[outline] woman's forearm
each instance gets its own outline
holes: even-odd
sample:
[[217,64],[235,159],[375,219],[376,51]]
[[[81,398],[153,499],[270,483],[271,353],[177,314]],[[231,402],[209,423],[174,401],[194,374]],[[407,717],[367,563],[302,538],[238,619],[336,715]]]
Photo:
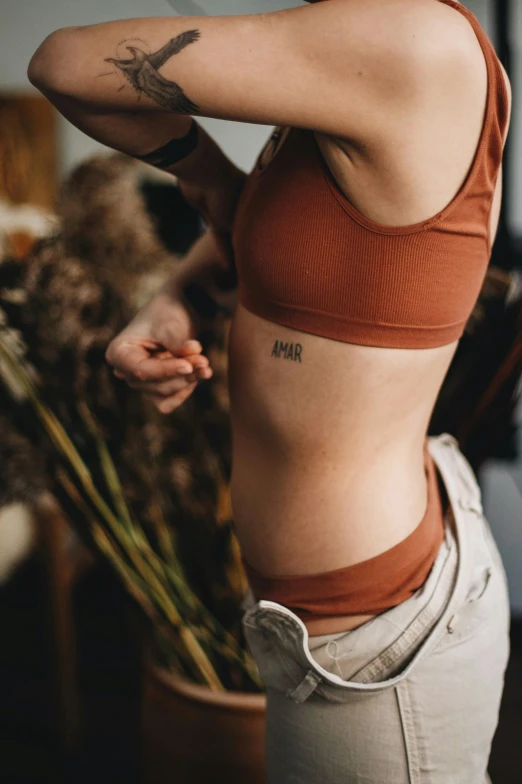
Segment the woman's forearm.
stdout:
[[[101,114],[76,99],[64,96],[42,85],[40,89],[62,115],[83,132],[102,144],[135,157],[143,156],[172,140],[186,135],[192,122],[192,117],[159,112],[141,114],[123,113]],[[226,192],[235,181],[243,174],[227,156],[199,123],[197,133],[197,146],[181,159],[170,165],[166,162],[160,168],[188,184],[207,190]]]
[[234,276],[231,259],[227,262],[212,231],[208,230],[195,242],[187,255],[178,263],[174,272],[158,291],[158,295],[163,295],[175,299],[183,298],[185,292],[189,286],[197,286],[221,307],[232,313],[237,303],[237,287],[231,282],[225,287],[220,282],[224,276],[233,281]]
[[83,132],[106,146],[131,155],[142,155],[163,144],[171,138],[180,137],[186,134],[191,122],[192,117],[159,112],[155,113],[133,114],[129,111],[120,113],[99,111],[77,98],[61,94],[50,86],[33,78],[33,83],[48,99],[64,117]]

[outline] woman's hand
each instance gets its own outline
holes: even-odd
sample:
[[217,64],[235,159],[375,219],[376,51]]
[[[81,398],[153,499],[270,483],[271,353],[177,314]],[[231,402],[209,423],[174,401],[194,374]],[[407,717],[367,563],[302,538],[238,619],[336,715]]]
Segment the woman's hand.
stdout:
[[210,379],[213,373],[208,360],[202,353],[202,346],[194,337],[194,327],[189,314],[181,301],[162,291],[151,300],[110,344],[105,355],[117,377],[126,381],[129,386],[142,392],[152,400],[159,411],[164,414],[169,414],[189,397],[200,380]]

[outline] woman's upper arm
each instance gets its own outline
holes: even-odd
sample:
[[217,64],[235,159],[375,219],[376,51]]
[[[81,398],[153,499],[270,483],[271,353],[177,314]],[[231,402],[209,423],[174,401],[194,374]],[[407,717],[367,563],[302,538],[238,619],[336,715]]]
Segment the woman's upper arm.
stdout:
[[215,17],[140,18],[60,30],[48,37],[34,55],[28,74],[35,86],[46,87],[77,99],[102,112],[169,112],[264,124],[302,127],[349,138],[358,138],[380,121],[386,108],[405,101],[412,90],[419,52],[427,50],[418,44],[422,17],[412,11],[411,3],[386,4],[379,0],[331,0],[317,4],[265,14]]

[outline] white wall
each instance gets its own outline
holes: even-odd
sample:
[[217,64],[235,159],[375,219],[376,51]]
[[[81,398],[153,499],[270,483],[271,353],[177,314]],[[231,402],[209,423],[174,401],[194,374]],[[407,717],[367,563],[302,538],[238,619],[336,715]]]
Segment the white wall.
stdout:
[[[34,91],[26,77],[27,66],[32,54],[47,34],[63,26],[90,24],[122,18],[177,15],[166,0],[0,0],[0,90],[12,89]],[[221,145],[226,153],[241,167],[248,170],[271,131],[266,127],[201,118],[200,121]],[[103,148],[69,124],[66,120],[60,117],[60,165],[63,174],[85,156]],[[249,11],[272,10],[301,5],[301,0],[211,0],[210,7],[219,5],[223,13],[245,13]]]

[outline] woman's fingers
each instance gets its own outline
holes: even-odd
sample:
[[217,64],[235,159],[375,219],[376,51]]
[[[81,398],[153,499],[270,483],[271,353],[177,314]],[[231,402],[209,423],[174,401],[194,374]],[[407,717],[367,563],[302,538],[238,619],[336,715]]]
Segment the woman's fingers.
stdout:
[[128,385],[132,388],[140,391],[147,395],[152,395],[163,398],[172,396],[182,391],[196,382],[200,380],[205,380],[212,377],[213,373],[212,368],[206,367],[200,371],[189,376],[176,377],[162,382],[139,382],[127,381]]
[[166,398],[158,396],[152,395],[149,396],[160,413],[164,414],[168,414],[180,406],[192,393],[197,385],[197,382],[193,382],[192,384],[188,384],[185,389],[172,396]]
[[201,343],[194,339],[192,339],[185,342],[181,347],[179,351],[181,356],[185,356],[188,354],[192,355],[201,353],[203,349]]
[[115,374],[118,373],[128,380],[132,379],[136,381],[159,381],[171,378],[176,375],[190,375],[193,371],[193,367],[187,359],[170,356],[159,358],[146,352],[138,346],[128,344],[121,348],[111,361]]
[[199,366],[209,361],[205,358],[202,363],[201,357],[202,347],[198,340],[188,340],[180,347],[174,351],[166,350],[159,345],[145,342],[120,341],[111,343],[106,354],[107,361],[113,366],[115,374],[119,377],[132,378],[136,380],[152,380],[157,381],[170,378],[177,374],[189,374],[193,372],[194,368],[189,358],[193,358]]
[[125,381],[132,388],[140,391],[151,398],[162,413],[170,413],[189,396],[199,381],[210,379],[213,374],[208,358],[203,355],[201,342],[190,339],[174,352],[158,344],[143,344],[129,342],[113,345],[107,355],[108,362],[112,364],[115,377]]
[[[117,369],[113,371],[115,376],[126,381],[129,386],[134,389],[139,389],[144,392],[161,393],[165,390],[172,390],[172,382],[179,384],[179,389],[183,388],[186,383],[191,383],[198,380],[206,380],[212,377],[213,372],[209,365],[209,359],[201,355],[190,355],[188,359],[192,368],[191,372],[187,374],[184,369],[180,371],[171,373],[170,375],[163,375],[159,368],[157,373],[152,374],[151,378],[137,377],[136,373],[126,374]],[[158,359],[157,362],[166,362],[166,359]],[[168,395],[173,393],[168,391]]]
[[194,370],[198,370],[206,368],[209,366],[209,359],[205,356],[201,354],[192,354],[188,355],[184,358],[187,362],[189,362]]
[[210,367],[208,358],[201,355],[189,355],[186,360],[191,362],[194,372],[191,374],[186,376],[186,380],[190,382],[198,380],[206,380],[212,377],[213,373],[212,369]]

